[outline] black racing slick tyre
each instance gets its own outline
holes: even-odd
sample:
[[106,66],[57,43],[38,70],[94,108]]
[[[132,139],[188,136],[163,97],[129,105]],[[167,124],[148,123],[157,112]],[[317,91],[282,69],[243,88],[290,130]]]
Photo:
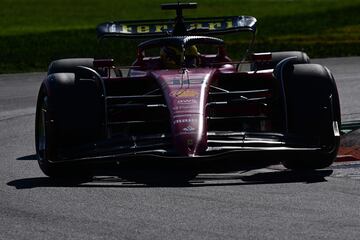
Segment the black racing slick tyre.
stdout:
[[76,67],[81,66],[92,68],[93,68],[94,64],[93,65],[94,59],[92,58],[71,58],[67,59],[61,59],[53,61],[49,66],[48,71],[48,75],[55,73],[71,73],[75,72],[76,68]]
[[66,159],[69,155],[69,150],[86,143],[97,140],[102,136],[102,120],[101,115],[102,109],[101,97],[96,85],[91,79],[87,80],[76,81],[74,73],[56,73],[50,74],[41,87],[38,95],[35,126],[35,142],[39,165],[41,169],[47,176],[57,178],[65,178],[79,176],[84,176],[89,174],[86,167],[66,162]]
[[287,58],[292,57],[297,57],[291,60],[292,65],[293,64],[303,64],[310,63],[310,59],[308,55],[304,52],[296,51],[284,51],[282,52],[273,52],[271,53],[272,57],[271,61],[256,61],[251,64],[251,70],[259,70],[270,69],[274,69],[278,63]]
[[[306,144],[311,144],[318,147],[322,150],[305,152],[295,154],[282,162],[286,168],[295,170],[310,169],[318,169],[325,168],[331,165],[336,157],[340,142],[340,138],[338,128],[341,124],[340,105],[339,98],[335,81],[332,75],[328,69],[320,65],[314,64],[301,64],[293,65],[291,64],[284,68],[282,74],[285,89],[288,125],[288,135],[296,137]],[[277,73],[277,78],[280,78],[279,73]]]
[[35,144],[38,161],[41,170],[48,176],[57,176],[57,168],[52,166],[52,164],[50,164],[50,160],[56,156],[54,152],[56,147],[56,142],[55,144],[56,139],[52,133],[54,129],[51,125],[53,123],[49,114],[48,99],[46,92],[43,86],[39,92],[36,110],[35,131]]

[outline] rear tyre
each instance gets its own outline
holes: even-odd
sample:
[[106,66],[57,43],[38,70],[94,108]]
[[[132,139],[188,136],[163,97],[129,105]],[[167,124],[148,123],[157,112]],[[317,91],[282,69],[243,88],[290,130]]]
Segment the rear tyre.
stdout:
[[310,59],[308,55],[304,52],[296,51],[285,51],[281,52],[272,52],[272,57],[271,61],[263,61],[253,62],[251,65],[251,69],[252,71],[259,70],[270,69],[274,69],[278,63],[284,59],[291,57],[296,57],[296,59],[291,60],[292,65],[293,64],[303,64],[310,63]]
[[339,146],[340,139],[337,129],[341,122],[339,97],[334,79],[329,70],[320,65],[314,64],[300,64],[296,65],[290,65],[283,70],[283,76],[285,88],[288,113],[288,122],[289,136],[299,137],[302,141],[319,146],[323,150],[316,152],[297,154],[282,162],[286,168],[295,170],[306,169],[318,169],[325,168],[331,165],[336,157]]
[[81,66],[92,68],[95,66],[93,65],[94,59],[92,58],[70,58],[68,59],[61,59],[53,61],[49,66],[48,73],[48,75],[55,73],[71,73],[75,72],[76,68],[76,67]]

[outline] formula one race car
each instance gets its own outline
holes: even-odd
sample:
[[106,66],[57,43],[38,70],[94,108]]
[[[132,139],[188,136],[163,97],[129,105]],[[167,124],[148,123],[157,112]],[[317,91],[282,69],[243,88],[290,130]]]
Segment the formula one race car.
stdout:
[[[256,36],[256,18],[249,16],[241,16],[183,19],[182,10],[197,7],[196,3],[162,4],[162,9],[176,10],[177,15],[174,20],[124,21],[101,23],[97,28],[98,38],[149,38],[138,45],[136,59],[126,71],[114,65],[114,59],[98,59],[82,58],[56,60],[50,64],[47,77],[42,84],[38,96],[36,116],[36,149],[40,167],[45,174],[52,177],[80,174],[87,164],[107,162],[119,164],[142,159],[147,163],[160,160],[165,163],[187,163],[196,165],[196,171],[209,166],[226,171],[238,170],[244,166],[259,167],[281,162],[288,169],[315,169],[328,167],[334,161],[339,147],[340,106],[337,89],[333,76],[327,68],[310,62],[306,53],[296,51],[248,54],[247,60],[234,61],[227,55],[225,42],[216,36],[246,31]],[[247,64],[248,68],[245,72],[242,66]]]

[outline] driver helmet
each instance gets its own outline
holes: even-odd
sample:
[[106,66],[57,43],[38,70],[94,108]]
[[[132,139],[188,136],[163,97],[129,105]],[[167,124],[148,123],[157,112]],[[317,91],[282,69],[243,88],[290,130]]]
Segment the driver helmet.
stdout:
[[196,67],[198,64],[198,59],[199,53],[197,47],[194,45],[191,46],[185,49],[185,65],[188,67]]
[[[176,68],[180,68],[181,66],[182,60],[181,62],[182,51],[180,47],[170,46],[165,46],[160,49],[160,57],[165,68],[173,69]],[[197,58],[199,54],[195,45],[186,48],[184,53],[185,59],[185,66],[188,67],[196,67],[197,62]]]

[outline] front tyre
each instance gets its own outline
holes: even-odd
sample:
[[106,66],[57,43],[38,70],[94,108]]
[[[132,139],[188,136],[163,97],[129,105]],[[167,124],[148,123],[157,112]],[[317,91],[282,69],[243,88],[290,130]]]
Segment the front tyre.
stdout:
[[102,123],[103,109],[100,95],[96,83],[91,79],[83,79],[76,81],[74,73],[57,73],[49,75],[42,85],[38,95],[35,125],[35,139],[36,151],[40,168],[47,176],[57,178],[77,178],[91,175],[91,167],[87,164],[76,164],[67,160],[76,158],[79,150],[74,151],[84,145],[88,145],[101,139],[103,134]]
[[35,140],[36,152],[40,169],[42,170],[44,174],[50,177],[61,177],[66,175],[67,170],[63,167],[60,168],[50,162],[56,162],[57,158],[56,147],[57,146],[56,137],[54,136],[54,132],[55,128],[53,118],[51,115],[52,110],[49,106],[47,93],[44,86],[42,86],[39,92],[38,96],[36,112],[35,127]]
[[[305,144],[311,144],[319,146],[322,149],[314,152],[299,153],[282,162],[286,168],[295,170],[310,169],[318,169],[325,168],[331,165],[336,157],[339,146],[340,140],[338,129],[341,123],[340,106],[339,98],[334,78],[328,69],[320,65],[314,64],[298,64],[296,65],[290,65],[284,68],[282,74],[285,87],[286,98],[288,114],[288,134],[301,139]],[[282,77],[277,74],[277,78]],[[276,69],[279,74],[280,70]]]

